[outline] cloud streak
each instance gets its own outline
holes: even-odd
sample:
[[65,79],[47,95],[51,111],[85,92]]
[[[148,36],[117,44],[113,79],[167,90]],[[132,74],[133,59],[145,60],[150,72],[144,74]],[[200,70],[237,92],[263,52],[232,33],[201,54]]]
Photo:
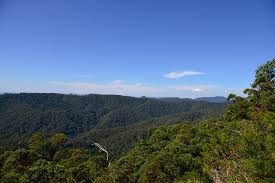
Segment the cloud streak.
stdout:
[[206,85],[185,85],[181,86],[177,86],[174,88],[178,91],[183,91],[198,92],[205,92],[209,90],[212,86]]
[[81,82],[74,82],[54,81],[49,81],[48,84],[53,85],[69,92],[74,93],[87,94],[92,93],[109,94],[128,95],[137,96],[154,94],[161,91],[159,90],[161,89],[155,87],[147,86],[141,83],[128,83],[122,80],[115,80],[111,82],[104,84],[89,83]]
[[239,95],[241,94],[241,89],[235,88],[226,88],[222,86],[218,85],[209,85],[201,83],[190,85],[186,84],[178,85],[162,86],[154,86],[142,83],[134,83],[128,82],[121,80],[114,80],[109,82],[103,83],[83,82],[65,81],[58,80],[54,81],[41,82],[25,81],[12,81],[6,82],[0,81],[0,92],[16,93],[23,92],[55,93],[74,94],[81,94],[79,95],[88,94],[113,94],[130,96],[141,97],[139,96],[156,97],[174,97],[191,98],[215,96],[226,96],[230,93],[235,93]]
[[218,89],[218,87],[211,85],[179,85],[168,87],[156,87],[145,85],[142,83],[129,83],[123,80],[114,80],[107,83],[100,84],[96,83],[78,82],[51,81],[47,82],[50,86],[55,88],[55,90],[60,91],[67,93],[84,94],[88,94],[92,93],[97,94],[111,94],[131,96],[169,96],[172,94],[176,96],[180,96],[187,97],[194,95],[202,94],[203,95],[207,94],[212,91]]
[[174,72],[170,72],[162,76],[166,77],[164,78],[173,79],[178,79],[184,77],[197,75],[201,75],[205,74],[205,73],[197,71],[176,71]]

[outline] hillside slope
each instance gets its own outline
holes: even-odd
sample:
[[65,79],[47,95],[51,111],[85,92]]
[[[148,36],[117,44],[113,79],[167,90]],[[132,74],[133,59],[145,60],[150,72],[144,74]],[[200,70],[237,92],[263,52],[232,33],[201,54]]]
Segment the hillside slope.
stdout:
[[[206,102],[188,101],[183,101],[177,104],[146,98],[139,98],[111,95],[94,95],[94,94],[82,96],[72,95],[36,93],[23,93],[19,94],[6,94],[0,95],[0,146],[7,148],[16,147],[19,141],[23,143],[25,139],[35,132],[42,132],[49,136],[55,133],[60,132],[64,133],[70,137],[73,138],[82,134],[92,134],[91,138],[103,142],[106,136],[96,133],[100,131],[105,134],[110,132],[110,129],[125,129],[132,125],[136,126],[138,124],[153,119],[159,119],[152,121],[153,125],[146,123],[147,124],[156,127],[166,122],[160,118],[168,115],[174,119],[176,117],[186,113],[188,115],[185,120],[192,121],[208,116],[217,116],[221,114],[225,108],[226,104],[211,104]],[[141,127],[130,128],[138,130]],[[117,135],[112,133],[107,136]],[[155,121],[161,121],[159,124]]]

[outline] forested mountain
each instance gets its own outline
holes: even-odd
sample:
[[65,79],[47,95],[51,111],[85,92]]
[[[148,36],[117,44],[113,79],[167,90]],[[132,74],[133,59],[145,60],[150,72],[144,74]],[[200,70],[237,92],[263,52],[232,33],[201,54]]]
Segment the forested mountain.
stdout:
[[[184,183],[205,183],[210,182],[219,183],[236,182],[259,183],[268,183],[275,182],[275,159],[274,155],[275,149],[275,59],[257,68],[255,81],[250,88],[243,91],[247,94],[245,98],[231,94],[227,97],[230,103],[223,115],[215,119],[208,119],[202,120],[198,123],[187,123],[183,121],[177,124],[150,129],[146,139],[142,139],[130,150],[124,155],[114,160],[107,161],[104,152],[91,151],[80,148],[72,148],[73,142],[60,132],[48,138],[38,133],[33,134],[24,148],[20,148],[16,150],[3,152],[0,156],[1,182],[20,182],[25,183],[30,182],[53,183],[58,182],[73,183],[77,182],[112,183]],[[128,129],[130,134],[136,132],[143,126],[161,124],[163,119],[169,125],[175,116],[168,113],[161,113],[165,116],[160,118],[160,112],[152,112],[151,115],[156,114],[154,118],[128,126],[124,123],[118,127],[110,128],[112,123],[99,123],[100,127],[97,132],[98,122],[89,134],[83,133],[83,139],[96,132],[106,137],[112,133],[120,134],[120,129],[125,134],[124,138],[128,139],[127,132],[122,129]],[[159,104],[161,108],[179,116],[177,109],[181,109],[182,103],[176,108],[168,109],[164,107],[166,103],[161,101],[148,101]],[[196,109],[200,112],[203,108],[202,104],[207,106],[207,103],[197,103],[197,106],[188,109]],[[193,116],[190,110],[181,113],[185,117],[189,115]],[[148,99],[126,99],[130,100],[145,101],[145,105]],[[110,134],[100,130],[106,128],[110,129]],[[144,102],[138,105],[144,106]],[[39,105],[38,101],[33,103]],[[178,106],[174,101],[173,105]],[[113,136],[115,142],[116,136]]]
[[[139,98],[111,95],[96,95],[94,94],[82,96],[57,94],[33,93],[23,93],[19,94],[6,94],[0,95],[0,142],[1,148],[13,148],[18,146],[18,142],[24,145],[25,139],[30,137],[33,132],[43,132],[47,137],[56,133],[61,132],[76,140],[80,144],[85,146],[89,145],[91,140],[95,140],[102,143],[107,146],[111,144],[116,146],[114,154],[125,150],[135,143],[139,139],[145,137],[150,127],[157,127],[163,124],[169,124],[184,120],[193,122],[203,118],[219,116],[224,110],[227,104],[213,104],[205,102],[190,101],[184,100],[176,104],[172,102],[165,102],[153,99],[145,98]],[[123,139],[124,146],[119,145]],[[123,137],[128,133],[128,139]]]

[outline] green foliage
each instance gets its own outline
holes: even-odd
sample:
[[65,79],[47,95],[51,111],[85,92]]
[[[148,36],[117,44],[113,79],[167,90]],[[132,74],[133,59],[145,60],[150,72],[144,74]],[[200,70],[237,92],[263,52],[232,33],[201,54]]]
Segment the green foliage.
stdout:
[[[269,182],[274,181],[274,140],[275,138],[269,125],[263,126],[251,121],[244,120],[236,121],[225,121],[221,120],[203,122],[196,125],[184,124],[165,127],[155,130],[149,139],[140,143],[125,156],[113,163],[109,169],[109,175],[116,175],[115,178],[109,177],[110,181],[114,179],[118,182],[175,182],[179,181],[188,182],[256,182]],[[275,118],[267,118],[270,120]]]
[[252,87],[247,89],[243,92],[248,95],[246,98],[238,97],[236,95],[232,94],[229,95],[228,99],[234,101],[234,104],[230,105],[227,110],[225,115],[226,119],[230,120],[241,119],[249,119],[259,121],[262,115],[268,111],[275,112],[275,94],[274,96],[275,90],[275,58],[274,60],[269,61],[265,64],[261,65],[256,71],[255,82],[250,86]]
[[0,156],[1,162],[1,177],[0,182],[9,182],[32,183],[40,182],[43,183],[53,183],[57,182],[72,183],[80,182],[84,183],[89,182],[93,182],[97,177],[102,175],[108,165],[103,155],[96,154],[84,149],[69,148],[64,144],[68,141],[66,136],[60,133],[56,134],[49,139],[45,139],[42,135],[35,133],[30,139],[28,149],[23,148],[12,151],[7,151]]
[[32,166],[21,178],[21,182],[30,182],[28,183],[35,182],[45,183],[54,182],[71,182],[69,181],[74,179],[72,178],[70,174],[66,175],[66,172],[64,167],[62,166],[57,164],[57,165],[53,163],[43,159],[39,159],[39,160],[35,162]]
[[[187,121],[194,122],[206,117],[215,117],[221,115],[227,105],[224,103],[211,103],[188,100],[182,100],[179,102],[165,102],[157,99],[128,97],[109,95],[90,95],[80,96],[74,95],[27,93],[19,94],[6,94],[0,95],[0,148],[3,150],[10,150],[18,147],[23,147],[27,144],[27,140],[33,133],[42,132],[47,137],[51,136],[57,133],[64,133],[72,140],[75,146],[89,147],[92,140],[96,141],[105,146],[110,150],[112,158],[116,157],[123,152],[125,152],[131,147],[140,139],[144,139],[147,135],[148,129],[154,127],[158,127],[164,124],[170,124],[182,121]],[[34,150],[38,151],[48,145],[38,139],[39,143],[33,141],[33,145]],[[53,141],[58,140],[62,141],[62,137],[58,136]],[[67,142],[59,142],[65,146]],[[37,135],[35,138],[42,138]],[[125,140],[125,136],[129,137]]]
[[39,133],[34,133],[28,142],[28,148],[33,151],[39,154],[43,154],[43,156],[45,152],[44,152],[47,147],[47,143],[44,138],[43,134]]

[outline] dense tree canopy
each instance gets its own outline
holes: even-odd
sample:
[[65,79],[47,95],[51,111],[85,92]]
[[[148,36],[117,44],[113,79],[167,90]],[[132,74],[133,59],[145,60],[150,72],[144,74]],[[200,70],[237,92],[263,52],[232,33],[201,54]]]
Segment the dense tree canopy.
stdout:
[[[207,117],[215,117],[221,115],[227,105],[224,103],[212,103],[189,100],[182,100],[179,102],[165,102],[157,99],[128,97],[111,95],[86,95],[82,96],[57,94],[21,93],[23,94],[6,94],[0,95],[0,149],[13,149],[19,146],[23,147],[32,133],[39,132],[43,133],[48,137],[56,133],[63,133],[75,141],[75,145],[81,145],[82,147],[89,146],[92,140],[99,142],[112,150],[112,157],[117,155],[131,147],[139,138],[144,138],[147,134],[148,129],[152,127],[157,127],[163,124],[170,124],[182,121],[187,121],[194,122]],[[126,134],[128,137],[126,141],[124,137]]]
[[75,148],[65,148],[69,143],[66,136],[62,133],[56,134],[47,140],[42,134],[36,133],[33,134],[28,143],[28,147],[11,151],[7,151],[0,155],[1,163],[1,182],[13,183],[22,182],[26,183],[29,182],[39,182],[43,183],[56,182],[93,182],[97,177],[103,173],[108,164],[106,161],[105,156],[83,149]]

